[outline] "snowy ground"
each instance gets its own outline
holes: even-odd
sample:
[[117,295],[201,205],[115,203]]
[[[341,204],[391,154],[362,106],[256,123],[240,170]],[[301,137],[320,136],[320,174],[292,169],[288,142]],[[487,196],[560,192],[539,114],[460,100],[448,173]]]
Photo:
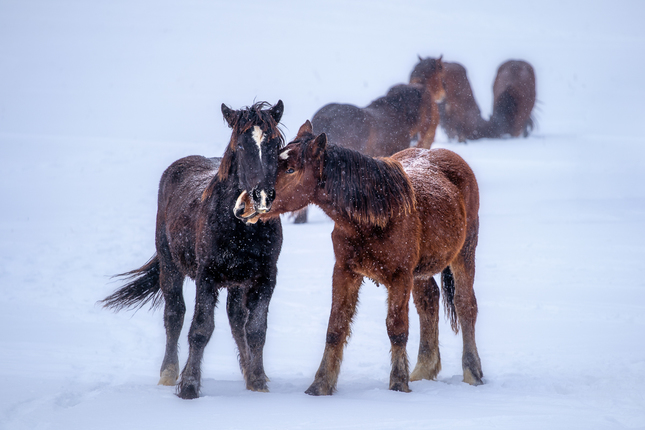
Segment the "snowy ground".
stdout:
[[[0,0],[0,378],[0,429],[162,429],[189,426],[228,429],[395,429],[598,429],[645,428],[645,141],[642,135],[645,57],[644,5],[640,2],[489,2],[430,3],[421,1],[279,2],[20,1]],[[285,220],[278,284],[271,306],[265,358],[271,393],[251,393],[244,389],[225,312],[216,311],[216,331],[204,357],[202,398],[190,402],[178,399],[171,388],[156,386],[164,341],[161,311],[112,314],[94,304],[118,287],[108,276],[141,266],[153,253],[157,183],[163,170],[174,160],[188,154],[221,155],[229,134],[218,108],[223,101],[235,109],[258,100],[285,101],[285,134],[291,139],[300,124],[328,101],[342,101],[364,106],[396,83],[406,81],[419,53],[465,64],[483,115],[490,115],[492,81],[498,64],[509,58],[523,58],[535,65],[538,81],[538,131],[528,139],[479,141],[466,145],[447,142],[441,132],[436,146],[455,150],[472,165],[481,187],[481,226],[475,286],[480,310],[477,336],[486,384],[475,388],[461,382],[461,341],[442,319],[440,333],[443,368],[437,381],[412,382],[410,394],[388,392],[389,342],[385,330],[385,289],[366,283],[335,396],[318,399],[304,395],[321,358],[329,309],[333,256],[329,235],[334,225],[316,209],[309,224],[296,226]],[[413,311],[408,352],[414,366],[419,337],[417,315]],[[185,289],[190,309],[195,288],[189,281]],[[180,361],[186,360],[187,345],[183,334]]]

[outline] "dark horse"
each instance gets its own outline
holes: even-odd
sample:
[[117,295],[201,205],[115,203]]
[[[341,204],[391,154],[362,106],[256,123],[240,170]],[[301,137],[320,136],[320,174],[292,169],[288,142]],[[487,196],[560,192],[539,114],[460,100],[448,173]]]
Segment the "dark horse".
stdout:
[[499,67],[493,86],[493,112],[489,121],[488,129],[485,131],[486,137],[500,137],[507,135],[514,137],[527,136],[534,127],[534,122],[531,114],[536,100],[536,81],[533,67],[527,62],[519,60],[509,60]]
[[263,349],[266,335],[268,306],[276,283],[278,257],[282,242],[282,230],[280,220],[276,218],[264,223],[249,225],[235,217],[233,210],[237,198],[243,191],[250,195],[251,206],[259,213],[268,212],[274,199],[278,152],[284,142],[278,127],[284,104],[280,101],[273,107],[263,102],[235,112],[222,104],[223,115],[232,131],[230,142],[222,158],[209,159],[201,156],[190,156],[174,162],[162,175],[159,188],[156,234],[156,255],[142,267],[122,275],[131,279],[126,285],[102,301],[105,307],[117,309],[139,306],[151,301],[155,305],[161,302],[160,291],[165,302],[164,321],[167,338],[165,356],[161,367],[159,384],[174,385],[179,377],[178,340],[183,324],[185,309],[183,285],[186,276],[195,280],[197,290],[194,316],[188,336],[189,356],[178,383],[177,393],[180,398],[191,399],[199,396],[201,380],[201,365],[204,349],[214,331],[214,311],[220,290],[228,288],[227,309],[232,333],[237,344],[241,368],[248,390],[267,391],[267,380],[263,365]]
[[[461,328],[463,336],[463,381],[473,385],[482,384],[482,371],[475,340],[477,305],[473,287],[475,271],[475,249],[477,244],[479,195],[475,176],[465,161],[455,153],[444,149],[431,150],[412,148],[396,153],[390,158],[372,158],[342,147],[327,144],[326,134],[315,135],[308,120],[300,129],[295,139],[280,152],[275,200],[271,212],[258,214],[246,193],[241,194],[235,213],[251,222],[261,219],[271,219],[281,213],[293,211],[313,202],[335,221],[332,239],[336,259],[332,283],[332,306],[323,358],[314,381],[306,392],[313,395],[329,395],[335,390],[343,353],[358,300],[359,290],[365,276],[386,287],[388,291],[387,331],[391,342],[392,367],[389,389],[409,392],[408,380],[434,379],[441,369],[438,339],[439,288],[432,275],[441,273],[444,304],[455,333]],[[421,339],[416,367],[410,376],[406,349],[408,334],[408,305],[411,292],[420,317]]]
[[466,70],[460,63],[444,62],[444,82],[446,93],[446,97],[443,102],[439,104],[440,120],[440,124],[450,139],[456,139],[461,142],[483,138],[488,126],[488,122],[481,117],[481,112],[475,100],[472,89],[467,76]]

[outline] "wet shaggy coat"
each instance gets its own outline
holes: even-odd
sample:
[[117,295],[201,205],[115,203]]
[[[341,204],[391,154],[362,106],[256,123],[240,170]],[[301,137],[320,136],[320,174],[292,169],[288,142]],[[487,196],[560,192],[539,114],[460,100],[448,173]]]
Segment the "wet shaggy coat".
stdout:
[[[131,281],[103,301],[104,306],[115,309],[142,305],[148,301],[160,303],[159,294],[163,294],[165,327],[167,336],[166,351],[160,373],[160,385],[174,385],[179,377],[179,369],[177,343],[186,310],[183,294],[183,284],[186,276],[195,280],[197,290],[194,316],[189,333],[189,357],[178,382],[177,395],[187,399],[198,397],[201,383],[201,363],[205,347],[214,330],[214,311],[220,289],[228,288],[227,310],[232,333],[238,347],[240,364],[248,390],[267,391],[267,378],[264,372],[262,355],[266,332],[268,306],[276,283],[278,257],[282,242],[281,220],[275,219],[255,225],[248,225],[234,216],[233,209],[237,198],[243,191],[262,196],[263,204],[269,204],[274,194],[278,151],[284,142],[277,128],[283,109],[281,101],[272,108],[262,102],[242,111],[233,111],[222,105],[223,114],[233,131],[230,142],[223,157],[211,159],[200,156],[189,156],[174,162],[162,175],[159,188],[156,233],[156,254],[144,267],[125,274]],[[258,207],[257,202],[250,200],[250,205]]]
[[[476,301],[473,288],[478,227],[479,192],[475,176],[463,159],[449,150],[406,149],[387,159],[373,159],[354,151],[327,143],[325,134],[315,136],[308,121],[301,128],[296,139],[281,152],[276,185],[276,200],[271,211],[264,215],[245,213],[251,222],[266,219],[313,204],[318,205],[335,223],[332,239],[336,259],[332,282],[332,306],[323,358],[315,378],[307,393],[314,395],[329,395],[335,390],[345,343],[348,338],[363,278],[367,277],[388,288],[387,332],[391,342],[392,366],[389,389],[409,392],[408,380],[434,379],[441,368],[438,343],[439,289],[432,276],[441,272],[446,306],[455,331],[461,327],[464,344],[462,363],[465,381],[474,385],[481,384],[483,375],[475,341]],[[411,293],[420,315],[421,337],[417,366],[410,376],[406,350],[408,335],[408,305]],[[392,176],[375,191],[377,181],[382,181],[384,169]],[[375,195],[388,202],[385,211],[380,203],[370,204]],[[363,199],[353,198],[361,192],[367,197]]]

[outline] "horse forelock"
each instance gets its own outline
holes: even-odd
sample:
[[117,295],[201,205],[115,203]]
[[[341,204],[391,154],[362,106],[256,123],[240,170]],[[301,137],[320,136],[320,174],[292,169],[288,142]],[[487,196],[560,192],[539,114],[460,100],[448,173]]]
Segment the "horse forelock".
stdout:
[[231,137],[222,160],[217,176],[218,181],[226,181],[231,174],[235,158],[236,148],[236,143],[241,135],[250,131],[253,127],[258,126],[269,140],[277,140],[278,150],[284,146],[284,135],[279,125],[268,111],[273,106],[267,102],[262,101],[240,110],[232,127]]
[[345,216],[363,225],[385,227],[391,218],[398,215],[405,215],[415,211],[415,195],[411,184],[400,163],[390,158],[372,158],[352,150],[333,145],[327,145],[323,170],[324,189],[336,208]]

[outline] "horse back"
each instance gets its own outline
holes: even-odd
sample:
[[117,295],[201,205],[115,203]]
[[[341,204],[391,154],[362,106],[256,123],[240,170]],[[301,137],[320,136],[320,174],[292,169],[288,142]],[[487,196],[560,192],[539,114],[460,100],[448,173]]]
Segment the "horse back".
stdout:
[[313,130],[314,134],[326,133],[330,142],[340,146],[356,150],[364,153],[366,149],[367,144],[370,134],[371,123],[369,115],[362,109],[356,106],[349,104],[345,104],[331,103],[324,106],[316,112],[312,119]]
[[173,162],[163,173],[160,181],[158,197],[157,224],[156,239],[158,252],[169,258],[189,276],[194,277],[196,270],[195,250],[196,234],[195,228],[204,191],[216,175],[221,158],[208,158],[201,156],[189,156]]
[[422,226],[421,253],[420,266],[429,272],[438,273],[449,263],[462,248],[468,236],[476,235],[478,228],[479,192],[475,176],[471,168],[457,153],[444,149],[428,149],[411,148],[394,154],[393,158],[401,163],[412,184],[415,193],[417,212]]

